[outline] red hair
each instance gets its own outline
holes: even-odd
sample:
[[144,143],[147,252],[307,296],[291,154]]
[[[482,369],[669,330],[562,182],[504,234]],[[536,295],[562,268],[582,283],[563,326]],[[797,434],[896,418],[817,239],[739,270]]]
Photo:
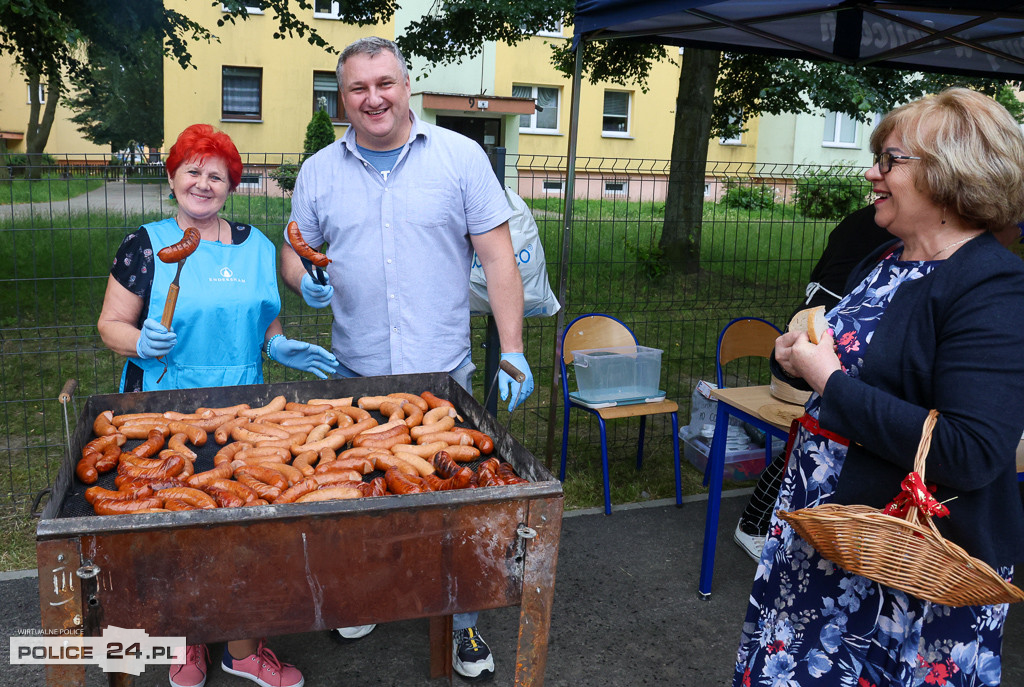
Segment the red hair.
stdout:
[[194,160],[202,162],[211,157],[221,158],[227,166],[231,191],[237,187],[241,180],[243,165],[237,149],[228,135],[207,124],[193,124],[181,132],[176,141],[171,147],[165,162],[167,173],[172,177],[182,163]]

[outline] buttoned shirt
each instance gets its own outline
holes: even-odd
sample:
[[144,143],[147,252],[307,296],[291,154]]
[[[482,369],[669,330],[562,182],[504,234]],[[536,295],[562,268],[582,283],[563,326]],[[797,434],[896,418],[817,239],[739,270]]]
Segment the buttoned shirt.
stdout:
[[330,244],[323,250],[332,261],[327,268],[333,288],[332,350],[341,363],[361,376],[451,371],[466,359],[470,352],[469,277],[473,252],[470,236],[484,234],[508,220],[513,213],[480,145],[461,134],[425,123],[412,114],[412,129],[393,169],[385,178],[357,150],[354,129],[304,162],[293,193],[291,216],[310,245]]

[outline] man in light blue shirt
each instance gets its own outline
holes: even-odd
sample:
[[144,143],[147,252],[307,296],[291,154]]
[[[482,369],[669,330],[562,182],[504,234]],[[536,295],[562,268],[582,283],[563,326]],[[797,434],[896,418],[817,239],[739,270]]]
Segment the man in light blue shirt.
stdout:
[[[313,307],[331,306],[333,312],[332,347],[342,376],[392,375],[440,371],[449,373],[470,392],[474,366],[470,357],[469,276],[474,249],[484,269],[490,303],[499,334],[502,356],[527,376],[521,386],[502,371],[498,379],[501,399],[510,399],[510,410],[530,396],[534,384],[522,343],[523,291],[507,223],[513,213],[480,145],[460,134],[422,122],[409,108],[410,81],[404,57],[393,42],[373,37],[358,40],[343,51],[337,69],[346,116],[352,124],[343,138],[304,161],[293,192],[291,220],[297,223],[306,242],[315,247],[327,244],[329,286],[314,283],[287,242],[282,252],[281,271],[285,283]],[[475,613],[454,616],[453,668],[467,678],[483,678],[493,675],[493,657],[477,631]],[[364,636],[373,626],[337,630],[342,639]]]

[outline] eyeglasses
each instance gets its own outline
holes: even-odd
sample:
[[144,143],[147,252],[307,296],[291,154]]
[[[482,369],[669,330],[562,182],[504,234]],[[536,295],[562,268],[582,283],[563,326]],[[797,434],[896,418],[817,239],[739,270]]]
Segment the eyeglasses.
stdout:
[[891,171],[895,160],[919,160],[923,158],[915,156],[897,155],[887,152],[875,153],[873,159],[873,165],[877,165],[881,174],[886,174]]

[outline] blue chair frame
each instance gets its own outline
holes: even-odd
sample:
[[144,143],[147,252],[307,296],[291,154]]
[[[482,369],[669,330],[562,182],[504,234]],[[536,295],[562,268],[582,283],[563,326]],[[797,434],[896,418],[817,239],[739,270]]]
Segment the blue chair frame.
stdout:
[[[717,406],[715,431],[704,476],[704,485],[708,487],[708,501],[699,585],[699,594],[706,599],[710,599],[718,529],[722,487],[724,479],[725,447],[730,416],[736,417],[765,432],[765,456],[766,466],[771,460],[773,436],[785,441],[787,434],[764,420],[752,416],[719,400]],[[782,333],[776,325],[760,318],[744,317],[731,320],[721,331],[716,349],[716,379],[719,388],[725,388],[724,383],[723,365],[745,357],[768,357],[774,345],[774,339]],[[731,329],[734,337],[740,337],[738,342],[725,341]],[[727,344],[726,356],[723,361],[723,341]]]
[[[572,362],[572,352],[576,350],[638,344],[637,339],[629,327],[614,317],[598,313],[577,316],[565,329],[560,340],[559,356],[564,414],[559,480],[565,480],[569,429],[570,412],[574,407],[596,416],[599,421],[605,507],[605,515],[611,515],[610,488],[606,420],[630,417],[640,417],[640,424],[636,465],[638,471],[642,466],[647,415],[671,413],[677,507],[682,505],[678,412],[678,405],[673,401],[665,400],[654,403],[642,403],[595,409],[574,402],[569,395],[567,364]],[[570,342],[570,348],[566,349],[566,339],[571,337],[577,340]]]

